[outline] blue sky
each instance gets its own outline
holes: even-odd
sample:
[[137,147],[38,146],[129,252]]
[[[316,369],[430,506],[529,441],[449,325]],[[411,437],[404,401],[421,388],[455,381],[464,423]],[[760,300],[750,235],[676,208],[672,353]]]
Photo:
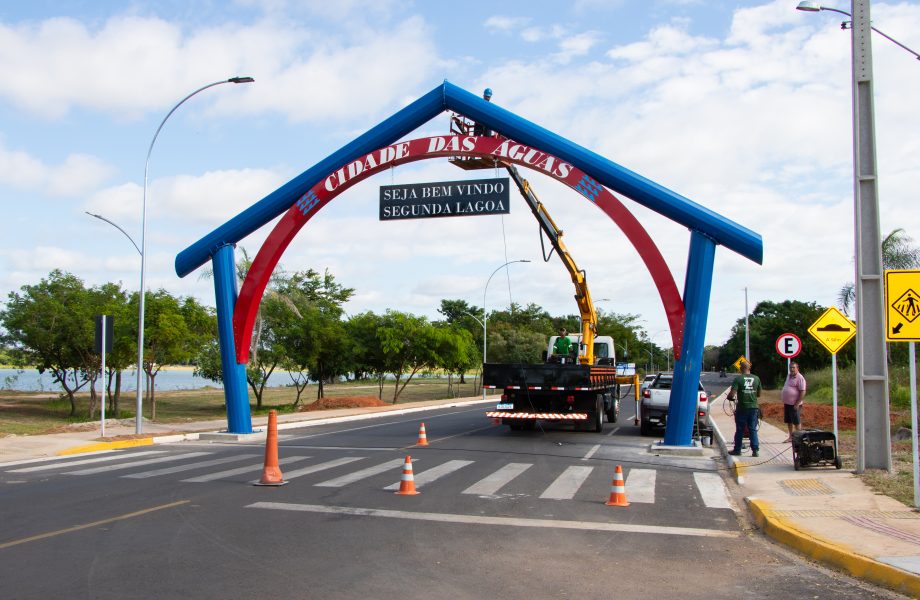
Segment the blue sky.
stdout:
[[[840,15],[795,11],[796,1],[692,1],[688,0],[464,3],[351,0],[336,2],[277,0],[118,2],[39,1],[0,4],[0,137],[0,297],[61,267],[94,284],[117,280],[133,291],[139,283],[139,256],[117,230],[83,213],[101,213],[139,240],[144,161],[153,133],[170,108],[189,91],[236,74],[253,76],[256,83],[208,89],[182,106],[167,122],[152,152],[148,193],[148,283],[213,304],[212,283],[195,275],[177,279],[172,266],[177,252],[445,79],[477,93],[489,85],[497,103],[764,235],[765,265],[758,266],[721,248],[717,253],[707,343],[721,344],[744,309],[744,288],[749,287],[749,301],[795,299],[833,305],[840,286],[853,279],[852,155],[849,33],[839,30]],[[534,301],[554,314],[576,313],[571,283],[557,258],[543,265],[536,225],[522,200],[513,197],[510,216],[381,223],[377,219],[377,187],[381,184],[474,178],[441,161],[424,161],[363,182],[322,210],[299,235],[281,261],[286,270],[329,268],[344,285],[357,288],[348,312],[393,308],[434,317],[441,298],[462,298],[481,307],[486,277],[507,259],[532,259],[491,280],[487,303],[490,308]],[[529,179],[561,228],[576,261],[587,271],[593,294],[602,310],[637,314],[658,345],[667,345],[665,316],[648,273],[623,235],[580,196],[535,174]],[[917,209],[920,62],[878,36],[873,39],[882,232],[901,227],[920,241],[920,213]],[[689,238],[687,230],[625,199],[659,245],[682,289]],[[873,2],[874,25],[914,49],[920,48],[920,2]],[[446,133],[447,116],[432,121],[409,137]],[[266,227],[240,243],[253,255],[268,232]]]

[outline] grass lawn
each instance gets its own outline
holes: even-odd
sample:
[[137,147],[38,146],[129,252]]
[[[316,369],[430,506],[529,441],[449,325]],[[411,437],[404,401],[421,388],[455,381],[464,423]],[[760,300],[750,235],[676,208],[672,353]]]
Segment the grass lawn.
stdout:
[[[92,421],[88,416],[89,394],[77,394],[77,415],[70,418],[70,402],[64,397],[44,392],[19,392],[1,391],[0,396],[0,435],[27,435],[63,431],[74,424],[98,421],[98,413]],[[156,423],[176,423],[225,418],[226,414],[222,389],[206,388],[197,390],[166,391],[156,392],[157,414]],[[467,377],[467,383],[461,386],[455,382],[452,395],[448,393],[447,378],[434,378],[413,379],[399,396],[399,404],[419,401],[472,396],[480,392],[472,377]],[[281,412],[293,412],[316,400],[317,386],[309,385],[302,394],[299,408],[294,406],[297,391],[292,387],[265,388],[262,408],[256,410],[253,393],[249,390],[253,416],[265,414],[273,408]],[[324,386],[325,398],[364,397],[377,397],[379,387],[373,382],[349,382]],[[133,418],[136,396],[132,393],[121,396],[117,417],[108,407],[106,418]],[[383,389],[383,401],[391,404],[394,390],[393,382],[387,382]],[[151,406],[145,401],[144,414],[149,418]]]

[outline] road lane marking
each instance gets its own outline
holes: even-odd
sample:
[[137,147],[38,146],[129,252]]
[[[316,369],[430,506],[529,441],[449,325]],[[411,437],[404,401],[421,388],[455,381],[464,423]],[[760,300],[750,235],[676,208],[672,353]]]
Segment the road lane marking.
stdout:
[[[404,465],[405,459],[396,459],[342,476],[329,480],[315,484],[316,487],[342,487],[369,477],[377,475]],[[417,461],[413,460],[414,465]]]
[[[163,450],[157,451],[144,451],[127,454],[108,455],[101,457],[77,460],[64,463],[55,463],[7,471],[11,473],[25,473],[56,469],[67,468],[87,464],[123,459],[130,459],[138,456],[163,454],[168,451]],[[63,458],[73,458],[68,456]]]
[[147,471],[125,475],[121,476],[124,478],[131,478],[140,479],[187,471],[246,459],[251,458],[257,455],[251,454],[245,454],[228,457],[225,457],[199,462]]
[[135,461],[80,470],[66,472],[65,475],[89,475],[151,464],[181,460],[211,454],[211,452],[191,452],[193,453],[180,454],[157,458]]
[[[451,460],[413,476],[416,488],[423,486],[473,463],[475,461],[459,460]],[[398,490],[400,485],[400,481],[384,488],[386,490]]]
[[449,523],[558,529],[604,532],[617,532],[719,538],[737,538],[740,534],[734,531],[729,531],[695,528],[617,523],[504,517],[494,517],[478,515],[415,512],[336,506],[328,506],[272,502],[258,502],[245,506],[247,508],[315,513],[392,518]]
[[466,489],[461,493],[485,496],[492,496],[500,489],[533,465],[528,463],[509,463],[498,470]]
[[[35,458],[22,459],[4,462],[0,462],[0,469],[5,469],[9,467],[26,464],[43,463],[51,461],[64,461],[72,459],[74,456],[63,455],[65,456],[59,456]],[[83,456],[96,456],[106,454],[111,454],[117,452],[116,450],[102,450],[102,451],[83,453]]]
[[[469,434],[488,429],[495,428],[491,423],[488,425],[470,430],[452,435],[443,437],[433,438],[428,443],[434,443]],[[407,448],[415,446],[416,444],[404,447]]]
[[90,528],[109,523],[129,519],[165,509],[172,508],[189,503],[189,500],[182,500],[137,511],[131,513],[89,523],[75,526],[59,530],[36,535],[4,543],[0,543],[0,550],[10,547],[30,542],[57,536],[68,533]]
[[288,449],[294,448],[312,450],[339,450],[362,451],[395,451],[401,449],[396,447],[350,447],[328,446],[295,445],[294,445],[285,444],[283,448]]
[[354,462],[365,458],[366,457],[345,457],[306,467],[283,474],[283,479],[288,480],[296,478],[305,475],[333,468]]
[[655,498],[656,470],[650,469],[640,469],[634,468],[629,470],[625,483],[627,500],[632,503],[655,503]]
[[617,425],[611,432],[606,435],[611,436],[612,436],[617,433],[620,429],[619,425],[618,427]]
[[724,482],[719,474],[711,473],[700,473],[694,472],[693,476],[695,484],[701,495],[705,506],[712,508],[732,508]]
[[541,499],[565,500],[574,498],[575,494],[593,470],[593,467],[577,466],[570,466],[540,495]]
[[[372,428],[375,428],[408,423],[416,423],[423,420],[427,421],[438,418],[459,414],[481,411],[482,409],[478,407],[472,409],[456,411],[434,415],[430,415],[423,417],[417,417],[405,420],[389,422],[337,430],[301,436],[292,435],[292,439],[306,439],[323,436],[356,431]],[[386,416],[386,413],[375,413],[377,415]]]
[[589,460],[600,448],[600,444],[597,444],[592,447],[581,460]]
[[[203,475],[182,480],[182,482],[197,483],[208,482],[254,471],[263,468],[264,463],[257,463],[246,466]],[[279,465],[287,464],[301,461],[310,458],[309,456],[296,456],[283,458],[279,460]]]

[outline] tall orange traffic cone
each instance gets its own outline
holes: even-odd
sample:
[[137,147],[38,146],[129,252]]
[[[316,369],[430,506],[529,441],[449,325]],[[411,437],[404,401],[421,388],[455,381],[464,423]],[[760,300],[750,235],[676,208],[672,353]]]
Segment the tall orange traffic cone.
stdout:
[[418,446],[427,446],[428,444],[427,436],[425,426],[426,425],[422,422],[420,425],[419,435],[418,440],[416,444]]
[[405,461],[399,489],[395,494],[400,495],[416,495],[420,493],[415,488],[411,457],[407,455]]
[[625,487],[621,466],[617,464],[611,487],[609,498],[605,504],[609,506],[629,506],[629,503],[626,498]]
[[263,470],[261,478],[255,485],[266,486],[280,486],[289,483],[283,480],[283,476],[279,466],[278,457],[277,411],[272,409],[269,413],[268,426],[265,451],[265,457]]

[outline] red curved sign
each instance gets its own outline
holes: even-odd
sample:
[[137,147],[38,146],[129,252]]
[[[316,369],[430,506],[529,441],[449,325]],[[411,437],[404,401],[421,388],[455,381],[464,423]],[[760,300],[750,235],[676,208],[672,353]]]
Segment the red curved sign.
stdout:
[[685,309],[672,275],[656,245],[636,218],[611,192],[573,165],[537,149],[501,137],[451,136],[437,136],[396,143],[379,149],[343,166],[320,181],[296,201],[278,222],[255,257],[240,291],[234,311],[233,326],[237,363],[248,363],[249,349],[255,320],[264,291],[281,256],[300,229],[327,203],[353,185],[385,169],[414,161],[445,157],[469,157],[492,158],[498,162],[508,162],[532,169],[566,184],[596,205],[616,223],[636,249],[649,271],[661,297],[669,324],[675,355],[678,359],[683,335]]

